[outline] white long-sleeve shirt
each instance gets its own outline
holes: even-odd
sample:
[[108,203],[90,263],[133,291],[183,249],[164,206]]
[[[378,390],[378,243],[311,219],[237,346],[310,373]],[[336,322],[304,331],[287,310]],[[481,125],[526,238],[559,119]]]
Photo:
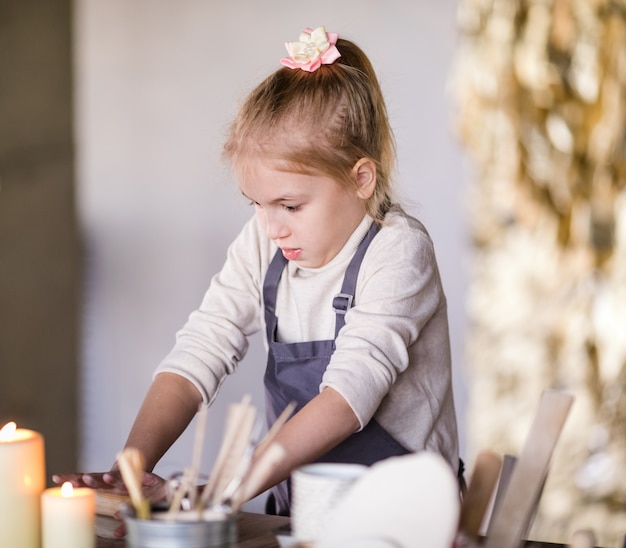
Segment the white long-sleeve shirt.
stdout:
[[[354,307],[346,314],[345,323],[336,340],[336,347],[319,388],[331,387],[345,398],[363,427],[373,418],[402,445],[412,451],[427,450],[442,454],[456,470],[458,463],[458,438],[451,380],[451,363],[446,299],[442,287],[432,242],[423,225],[395,207],[388,213],[380,230],[369,246],[358,275]],[[263,285],[265,274],[277,248],[254,217],[245,226],[229,248],[224,267],[212,280],[199,308],[191,314],[186,324],[177,334],[175,346],[154,373],[172,372],[184,376],[196,386],[207,403],[213,401],[225,377],[234,371],[248,349],[247,336],[264,328]],[[303,268],[291,261],[286,265],[278,289],[276,308],[279,342],[291,342],[333,339],[335,326],[335,315],[332,305],[333,298],[340,290],[346,268],[373,220],[366,216],[337,255],[327,264],[318,268]]]

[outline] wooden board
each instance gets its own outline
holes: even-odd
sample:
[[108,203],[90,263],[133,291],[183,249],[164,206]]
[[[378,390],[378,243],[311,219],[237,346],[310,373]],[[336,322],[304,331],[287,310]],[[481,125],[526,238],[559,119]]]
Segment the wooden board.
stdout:
[[550,389],[542,394],[539,407],[522,451],[513,470],[509,484],[500,504],[495,510],[485,548],[518,548],[527,531],[539,500],[541,490],[549,469],[549,463],[574,399],[571,394]]

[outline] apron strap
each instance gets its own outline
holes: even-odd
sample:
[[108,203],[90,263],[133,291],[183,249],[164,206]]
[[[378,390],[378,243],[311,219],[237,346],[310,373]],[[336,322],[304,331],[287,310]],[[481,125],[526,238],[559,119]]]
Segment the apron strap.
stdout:
[[272,321],[275,317],[275,313],[277,293],[277,288],[285,266],[287,264],[287,260],[283,255],[281,250],[278,248],[269,266],[264,280],[263,291],[264,304],[265,310],[266,330],[267,341],[273,340],[274,333],[272,331],[274,322]]
[[372,222],[368,232],[360,243],[350,263],[346,270],[341,290],[333,299],[332,305],[336,314],[335,337],[336,338],[340,330],[345,324],[345,315],[349,309],[355,305],[355,297],[357,280],[360,267],[369,245],[380,229],[380,225],[376,222]]

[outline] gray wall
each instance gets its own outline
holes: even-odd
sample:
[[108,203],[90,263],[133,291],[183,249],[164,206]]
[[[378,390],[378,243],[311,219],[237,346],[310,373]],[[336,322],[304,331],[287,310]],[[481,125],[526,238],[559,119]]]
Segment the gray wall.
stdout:
[[[445,92],[455,46],[455,3],[422,0],[294,2],[245,0],[228,2],[180,0],[130,0],[120,1],[76,0],[76,91],[78,183],[81,225],[86,242],[87,255],[81,467],[94,470],[108,467],[121,446],[158,362],[172,345],[174,334],[200,300],[212,276],[220,267],[228,244],[251,213],[219,158],[224,132],[240,100],[251,87],[276,68],[284,52],[283,41],[296,39],[302,27],[322,25],[358,42],[369,55],[380,76],[398,142],[399,160],[398,184],[406,208],[425,222],[434,239],[449,300],[457,399],[462,429],[466,394],[462,357],[464,273],[463,175],[459,148],[451,132],[451,103]],[[258,406],[262,405],[261,378],[265,355],[258,338],[237,374],[227,382],[210,415],[211,438],[207,442],[204,470],[208,471],[219,442],[225,406],[250,392]],[[163,459],[156,471],[166,476],[190,463],[193,432],[191,428]]]
[[72,107],[71,1],[23,2],[19,0],[3,0],[0,4],[0,426],[12,419],[21,427],[40,431],[45,438],[48,479],[53,471],[74,469],[76,465],[79,307],[80,285],[80,251],[75,218]]

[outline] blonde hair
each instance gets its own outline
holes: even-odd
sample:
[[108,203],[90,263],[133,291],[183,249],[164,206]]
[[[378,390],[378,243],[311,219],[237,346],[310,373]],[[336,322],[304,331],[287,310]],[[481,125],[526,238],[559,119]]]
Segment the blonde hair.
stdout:
[[356,183],[350,172],[360,158],[369,158],[376,164],[377,178],[375,191],[366,204],[367,212],[380,223],[392,202],[391,177],[395,162],[395,144],[381,88],[371,63],[362,50],[350,40],[338,39],[336,46],[342,55],[335,63],[322,66],[312,73],[298,69],[282,68],[273,73],[249,94],[232,124],[224,148],[224,154],[236,170],[245,168],[246,161],[255,156],[284,161],[295,171],[322,174],[347,187],[355,187]]

